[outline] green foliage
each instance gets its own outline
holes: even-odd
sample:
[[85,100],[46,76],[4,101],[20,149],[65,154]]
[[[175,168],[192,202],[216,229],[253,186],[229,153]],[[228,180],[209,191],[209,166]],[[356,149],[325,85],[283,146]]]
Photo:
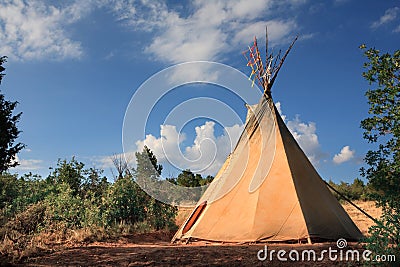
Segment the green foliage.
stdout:
[[[94,168],[86,169],[83,163],[77,161],[74,157],[70,160],[59,160],[53,172],[45,179],[30,173],[20,177],[6,173],[0,174],[0,253],[20,257],[27,254],[29,250],[36,251],[37,240],[41,240],[41,236],[49,236],[56,235],[55,240],[74,240],[73,236],[79,232],[101,238],[110,234],[117,237],[122,234],[141,232],[142,233],[157,230],[176,230],[175,219],[177,208],[158,201],[148,195],[134,180],[139,179],[159,183],[162,166],[158,164],[155,155],[146,147],[141,153],[137,153],[137,169],[132,172],[134,176],[128,171],[112,184],[108,183],[106,177],[102,176],[102,171]],[[76,237],[75,240],[88,240],[83,237]]]
[[137,167],[133,171],[135,180],[141,187],[145,189],[152,186],[151,184],[156,182],[161,174],[162,170],[162,165],[159,165],[156,157],[150,149],[145,145],[141,153],[137,152],[135,153],[136,157]]
[[108,193],[106,206],[108,207],[107,216],[109,224],[118,223],[130,224],[134,224],[145,219],[146,215],[145,205],[147,201],[147,196],[139,186],[133,181],[132,177],[128,176],[128,175],[117,180],[110,188]]
[[45,226],[58,229],[70,228],[68,229],[76,229],[80,227],[82,223],[83,207],[81,199],[77,196],[67,183],[62,182],[57,184],[54,192],[50,193],[45,199],[44,202],[46,207],[45,220]]
[[368,231],[370,235],[363,240],[367,243],[366,248],[373,252],[376,255],[394,255],[396,260],[395,262],[370,262],[370,265],[379,265],[383,264],[385,266],[399,266],[400,262],[400,252],[399,248],[400,240],[400,226],[399,224],[400,220],[400,216],[398,213],[394,213],[393,211],[384,210],[382,217],[378,220],[377,224],[370,227]]
[[95,199],[99,199],[107,189],[109,185],[109,184],[106,176],[100,177],[104,170],[100,170],[95,168],[89,168],[91,169],[85,171],[86,175],[81,181],[81,196],[84,198],[89,197],[87,196],[94,197]]
[[2,173],[4,174],[0,174],[0,210],[2,210],[5,214],[7,209],[7,213],[8,213],[14,210],[14,207],[12,207],[12,203],[15,198],[18,197],[19,193],[19,185],[17,175],[13,175],[6,173]]
[[[184,187],[199,187],[207,185],[213,181],[213,177],[209,175],[204,179],[200,174],[195,174],[187,168],[179,174],[177,178],[167,178],[167,181],[176,185]],[[190,191],[186,190],[182,190],[181,188],[177,188],[175,191],[174,201],[180,202],[183,200],[192,199],[197,201],[201,196],[204,192],[206,188],[205,187],[200,190],[194,190]]]
[[16,174],[12,175],[13,174],[4,173],[0,175],[0,227],[6,221],[12,217],[17,213],[21,212],[26,209],[29,205],[34,204],[44,199],[51,189],[41,177],[30,173],[18,178]]
[[201,179],[200,184],[202,186],[207,185],[211,183],[213,181],[214,177],[210,175],[205,176],[207,177]]
[[400,202],[398,197],[400,194],[400,86],[399,82],[400,76],[400,50],[395,51],[393,55],[387,53],[381,54],[379,50],[373,49],[367,49],[363,45],[364,53],[368,60],[364,65],[366,71],[362,74],[368,82],[376,87],[367,91],[366,95],[370,106],[369,113],[372,115],[361,122],[361,126],[364,130],[364,138],[369,142],[378,144],[377,149],[368,151],[365,160],[369,167],[362,169],[362,174],[368,179],[370,184],[377,190],[376,199],[381,206],[389,205],[400,211]]
[[84,165],[82,162],[78,162],[74,157],[70,161],[58,159],[57,166],[53,172],[53,173],[48,176],[47,180],[54,184],[61,183],[65,183],[69,185],[72,190],[74,195],[78,194],[81,188],[82,183],[85,178],[84,175],[88,172],[84,169]]
[[[351,184],[341,181],[341,182],[337,184],[330,180],[329,183],[332,187],[338,191],[342,195],[347,198],[351,200],[362,200],[364,201],[371,200],[370,196],[372,191],[371,187],[369,185],[365,185],[363,181],[359,178],[355,178]],[[332,194],[340,201],[344,201],[343,197],[342,197],[332,190]]]
[[176,185],[187,187],[197,187],[207,185],[211,183],[214,178],[213,176],[209,175],[205,178],[204,178],[199,174],[195,174],[189,169],[185,169],[187,170],[184,170],[179,174],[177,178],[167,178],[168,181]]
[[181,174],[178,175],[177,180],[177,184],[181,186],[190,187],[197,187],[201,186],[200,183],[202,179],[201,175],[199,174],[195,174],[189,170],[183,170]]
[[173,230],[177,230],[176,223],[175,225],[174,219],[177,214],[177,208],[161,202],[153,198],[152,197],[147,205],[148,208],[147,213],[148,213],[147,220],[151,226],[157,230],[166,229]]
[[[158,164],[157,158],[149,148],[146,145],[141,153],[137,152],[136,155],[136,160],[137,166],[133,173],[136,182],[144,188],[149,187],[155,184],[161,184],[159,179],[162,170],[162,166]],[[157,230],[164,228],[168,228],[175,227],[175,223],[174,220],[177,213],[177,208],[173,206],[166,204],[154,199],[148,195],[142,193],[141,203],[145,206],[147,221]]]
[[[18,137],[20,133],[16,125],[19,121],[22,113],[15,114],[14,116],[13,112],[19,102],[12,102],[5,100],[4,95],[0,93],[0,174],[4,172],[10,168],[18,165],[18,162],[16,160],[16,154],[26,146],[21,143],[15,143],[15,141]],[[0,85],[4,75],[3,71],[6,69],[3,66],[7,58],[4,56],[0,58]]]
[[365,71],[362,76],[375,88],[367,90],[366,95],[370,106],[369,111],[370,116],[361,122],[361,126],[364,130],[364,138],[369,142],[378,145],[375,149],[367,152],[365,159],[368,167],[361,169],[361,174],[368,179],[369,183],[374,190],[373,197],[378,206],[382,207],[383,213],[379,223],[377,225],[370,228],[371,238],[369,238],[367,248],[380,252],[380,251],[389,252],[396,251],[399,259],[398,251],[400,250],[400,219],[399,215],[400,209],[400,98],[400,50],[395,51],[393,54],[386,53],[382,54],[380,51],[373,48],[368,49],[362,44],[361,48],[368,60],[364,65]]
[[[16,254],[21,257],[21,252],[31,246],[35,246],[38,236],[44,233],[61,233],[64,239],[66,232],[75,232],[87,229],[106,229],[110,231],[123,225],[125,229],[145,231],[176,228],[175,219],[177,208],[163,203],[149,196],[138,184],[150,187],[155,184],[164,184],[160,179],[162,168],[153,152],[147,147],[140,153],[136,153],[137,167],[133,172],[133,177],[127,167],[121,172],[117,181],[113,184],[108,183],[107,178],[102,175],[103,171],[93,168],[85,169],[85,165],[73,157],[70,161],[59,159],[53,172],[45,179],[31,173],[19,177],[15,174],[10,174],[6,171],[11,167],[17,167],[16,154],[26,146],[21,143],[14,144],[20,133],[16,125],[19,121],[22,113],[12,114],[18,103],[5,100],[4,95],[0,93],[0,255]],[[0,57],[0,84],[4,74],[3,65],[6,61],[6,57]],[[88,231],[100,236],[104,236],[96,230]]]

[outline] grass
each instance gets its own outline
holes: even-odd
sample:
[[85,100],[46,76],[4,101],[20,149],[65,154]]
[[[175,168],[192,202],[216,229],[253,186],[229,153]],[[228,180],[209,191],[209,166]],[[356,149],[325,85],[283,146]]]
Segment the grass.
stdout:
[[[364,235],[367,236],[368,234],[368,228],[374,224],[374,222],[350,204],[348,203],[343,203],[342,205],[353,221]],[[374,202],[372,201],[355,201],[354,203],[374,218],[379,219],[382,213],[382,211],[380,208],[376,207]]]

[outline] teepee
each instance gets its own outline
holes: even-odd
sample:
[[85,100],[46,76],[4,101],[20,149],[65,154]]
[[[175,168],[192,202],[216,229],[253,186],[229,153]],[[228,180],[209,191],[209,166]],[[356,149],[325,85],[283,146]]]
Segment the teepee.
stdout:
[[235,148],[203,195],[190,215],[176,233],[172,241],[189,241],[202,240],[224,242],[255,242],[262,241],[273,242],[277,241],[281,242],[302,241],[335,240],[342,238],[349,240],[359,240],[363,235],[327,187],[284,123],[275,106],[271,94],[271,88],[280,69],[296,38],[282,58],[266,54],[265,64],[261,60],[256,39],[245,55],[252,70],[251,77],[260,84],[264,92],[258,104],[254,106],[247,105],[248,111],[244,130]]

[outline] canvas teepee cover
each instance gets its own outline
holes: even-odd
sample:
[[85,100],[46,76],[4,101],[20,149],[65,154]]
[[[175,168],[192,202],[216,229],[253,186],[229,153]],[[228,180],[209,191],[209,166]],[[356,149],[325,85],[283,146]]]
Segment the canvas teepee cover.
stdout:
[[[336,199],[331,193],[289,131],[278,112],[267,89],[255,109],[248,105],[248,114],[244,130],[234,150],[229,156],[211,184],[199,201],[194,210],[177,232],[172,241],[201,240],[234,242],[313,240],[335,240],[339,238],[344,238],[348,240],[358,240],[362,234]],[[266,84],[272,85],[270,80],[265,80]]]

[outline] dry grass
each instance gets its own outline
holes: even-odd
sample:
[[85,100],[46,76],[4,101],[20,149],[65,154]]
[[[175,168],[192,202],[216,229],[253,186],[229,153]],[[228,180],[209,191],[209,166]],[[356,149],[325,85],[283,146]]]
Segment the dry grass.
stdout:
[[[354,207],[351,204],[347,203],[342,204],[342,205],[346,211],[364,235],[368,235],[368,228],[374,224],[374,222],[369,218]],[[374,218],[379,219],[382,213],[382,212],[381,208],[376,207],[373,201],[355,201],[354,203]]]
[[[45,231],[39,234],[32,236],[22,251],[16,243],[9,239],[5,239],[0,242],[0,264],[4,255],[12,256],[12,261],[20,262],[25,258],[27,261],[36,255],[41,255],[35,260],[40,261],[42,257],[47,257],[45,252],[49,252],[53,251],[47,259],[43,258],[43,262],[50,261],[42,266],[51,266],[56,263],[63,262],[69,262],[71,256],[68,251],[75,249],[82,249],[76,254],[83,258],[82,261],[88,261],[92,260],[93,264],[97,263],[93,255],[85,255],[85,247],[93,245],[100,248],[109,242],[110,247],[107,245],[102,253],[109,256],[107,262],[114,262],[115,255],[108,255],[110,248],[111,247],[118,251],[118,255],[122,254],[121,259],[131,258],[129,260],[136,263],[141,261],[132,256],[138,249],[142,249],[142,246],[147,245],[149,250],[142,255],[148,259],[152,258],[154,264],[163,258],[158,253],[165,254],[165,249],[174,250],[172,258],[179,258],[186,253],[194,253],[192,256],[196,258],[198,254],[202,256],[197,259],[200,260],[204,258],[203,253],[209,252],[208,258],[218,260],[216,254],[220,249],[210,251],[206,248],[203,249],[207,251],[196,252],[196,249],[190,249],[177,247],[175,252],[174,248],[170,248],[169,241],[174,233],[173,232],[163,233],[149,233],[145,231],[149,226],[145,224],[141,225],[137,225],[135,229],[125,229],[123,225],[116,229],[114,234],[105,232],[104,229],[88,228],[78,230],[54,231]],[[368,227],[372,225],[373,221],[349,204],[343,204],[343,206],[355,223],[360,229],[364,235],[367,234]],[[355,203],[372,216],[376,218],[380,218],[381,210],[372,202],[366,202],[358,201]],[[236,257],[237,251],[242,251],[241,260],[239,262],[246,264],[242,260],[256,253],[258,248],[254,248],[250,253],[248,250],[249,246],[243,247],[231,247],[226,248]],[[192,210],[191,208],[180,208],[177,215],[176,220],[177,225],[181,225],[190,214]],[[124,246],[132,244],[134,253],[127,255]],[[65,259],[56,253],[63,253],[64,250],[68,252]],[[36,266],[38,262],[34,262],[32,266]],[[154,258],[151,257],[153,252]]]

